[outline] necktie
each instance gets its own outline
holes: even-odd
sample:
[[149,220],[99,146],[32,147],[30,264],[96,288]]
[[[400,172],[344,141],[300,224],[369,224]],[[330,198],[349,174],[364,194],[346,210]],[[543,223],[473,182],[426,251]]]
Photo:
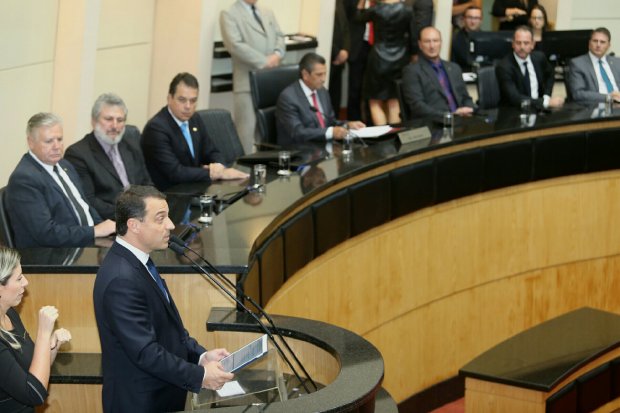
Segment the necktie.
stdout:
[[[374,34],[374,25],[372,21],[368,21],[368,44],[372,46],[373,45],[375,41]],[[370,1],[369,2],[369,7],[374,7],[375,3],[376,2],[372,0]]]
[[602,60],[599,60],[599,67],[601,76],[606,86],[608,94],[609,92],[610,94],[613,90],[613,86],[611,81],[605,69],[604,68]]
[[149,258],[146,264],[147,267],[152,277],[167,300],[170,303],[170,299],[166,290],[163,284],[163,281],[160,275],[151,258]]
[[118,145],[112,145],[108,152],[108,156],[112,163],[122,183],[124,188],[126,188],[130,185],[124,163],[123,162],[118,149]]
[[195,157],[193,143],[191,136],[189,131],[188,122],[182,122],[181,125],[181,129],[182,131],[188,146],[191,154],[193,158]]
[[532,96],[531,92],[530,79],[527,62],[523,62],[524,72],[523,85],[524,87],[527,95],[531,98]]
[[64,189],[78,216],[78,219],[81,226],[85,226],[89,224],[84,210],[75,197],[66,181],[63,178],[59,172],[58,165],[54,165],[53,169],[60,181]]
[[316,92],[313,92],[312,95],[313,105],[316,110],[316,112],[315,112],[321,128],[325,128],[325,122],[320,110],[316,94]]
[[455,112],[457,108],[457,105],[454,97],[452,93],[450,83],[446,73],[441,64],[442,63],[433,63],[432,66],[436,73],[440,84],[448,101],[448,105],[451,112]]
[[265,30],[264,26],[260,17],[257,13],[255,5],[252,5],[251,7],[253,15],[255,19],[261,27],[264,33],[265,31]]

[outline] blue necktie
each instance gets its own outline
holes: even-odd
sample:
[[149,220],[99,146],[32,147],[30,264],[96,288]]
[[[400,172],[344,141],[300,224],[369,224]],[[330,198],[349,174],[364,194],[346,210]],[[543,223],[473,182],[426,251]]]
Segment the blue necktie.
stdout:
[[183,122],[182,124],[181,122],[181,128],[184,136],[189,148],[192,157],[195,157],[193,143],[187,122]]
[[607,92],[610,93],[613,91],[613,86],[611,81],[607,73],[604,69],[602,60],[599,60],[599,67],[601,76],[607,88]]
[[147,267],[152,277],[166,298],[169,303],[170,299],[166,290],[163,284],[163,281],[151,258],[149,258],[146,264]]

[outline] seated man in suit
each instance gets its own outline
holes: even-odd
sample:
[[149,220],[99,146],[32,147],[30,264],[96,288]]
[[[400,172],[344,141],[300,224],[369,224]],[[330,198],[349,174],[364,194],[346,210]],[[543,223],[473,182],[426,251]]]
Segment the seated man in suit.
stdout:
[[205,350],[186,330],[171,294],[149,255],[154,251],[168,248],[169,233],[175,227],[168,215],[169,209],[164,195],[152,187],[132,186],[120,195],[116,204],[117,237],[98,270],[93,293],[95,315],[102,349],[103,395],[103,412],[167,412],[183,410],[188,390],[197,393],[203,388],[218,389],[233,378],[232,374],[224,371],[219,361],[229,353],[224,349]]
[[131,184],[146,185],[152,185],[144,160],[140,146],[140,132],[135,126],[126,125],[127,113],[127,108],[123,100],[115,94],[107,93],[99,96],[93,106],[91,113],[91,123],[93,130],[82,139],[67,148],[65,158],[72,163],[81,178],[86,198],[90,205],[94,207],[102,218],[114,219],[114,206],[116,198],[120,192]]
[[39,113],[29,119],[27,127],[27,142],[30,149],[22,158],[11,175],[6,190],[6,205],[17,248],[32,247],[61,247],[72,246],[76,247],[92,245],[96,237],[106,237],[115,232],[115,222],[110,220],[102,221],[99,215],[86,201],[79,177],[71,164],[63,159],[63,131],[61,118],[50,113]]
[[474,62],[474,58],[470,51],[470,40],[469,33],[481,31],[482,17],[483,16],[481,8],[476,6],[470,6],[463,12],[463,27],[458,30],[454,35],[452,41],[452,47],[451,60],[459,65],[464,72],[471,72]]
[[620,80],[620,58],[605,55],[609,49],[611,35],[608,29],[601,27],[594,30],[591,35],[589,43],[589,53],[575,58],[570,61],[567,82],[572,98],[577,102],[587,103],[594,102],[604,102],[607,95],[611,95],[615,102],[620,102],[620,92],[618,88]]
[[180,73],[175,76],[170,84],[167,105],[160,110],[154,117],[150,119],[143,130],[141,144],[148,171],[154,183],[160,190],[164,190],[175,184],[191,182],[208,182],[221,179],[246,179],[249,175],[232,168],[225,168],[223,164],[223,158],[206,133],[205,125],[196,111],[199,89],[198,81],[194,76],[188,73]]
[[279,96],[276,107],[277,143],[284,146],[298,145],[310,141],[321,141],[344,138],[348,132],[347,128],[358,129],[365,126],[361,121],[340,122],[336,119],[328,91],[323,87],[326,80],[326,62],[323,57],[315,53],[307,53],[302,58],[299,64],[300,79],[284,89]]
[[462,77],[462,71],[458,65],[441,59],[440,54],[442,41],[440,32],[436,28],[429,26],[420,31],[418,44],[421,54],[417,63],[411,63],[403,69],[402,87],[404,103],[409,106],[411,115],[416,118],[431,117],[440,117],[446,112],[450,112],[460,116],[467,116],[473,114],[474,104],[472,99],[468,93]]
[[530,100],[532,108],[539,109],[554,108],[561,107],[564,102],[564,98],[551,96],[554,84],[554,69],[542,52],[533,50],[535,45],[532,29],[527,26],[519,26],[514,32],[512,45],[513,53],[506,56],[496,65],[496,73],[501,95],[500,104],[511,106],[520,107],[523,100]]

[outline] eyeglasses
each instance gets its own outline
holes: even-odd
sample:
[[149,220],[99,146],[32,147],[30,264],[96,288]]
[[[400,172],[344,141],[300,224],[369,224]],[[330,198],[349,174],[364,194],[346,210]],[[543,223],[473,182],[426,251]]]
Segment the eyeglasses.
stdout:
[[536,20],[544,20],[544,16],[532,16],[531,19]]
[[470,20],[481,20],[482,18],[483,17],[475,16],[466,16],[463,18]]

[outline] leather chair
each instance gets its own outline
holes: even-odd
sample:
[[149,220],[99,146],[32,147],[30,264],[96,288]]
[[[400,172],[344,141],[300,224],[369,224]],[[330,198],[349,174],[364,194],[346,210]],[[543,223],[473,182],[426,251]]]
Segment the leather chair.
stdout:
[[404,101],[404,97],[403,99],[404,94],[402,88],[402,79],[395,80],[397,96],[400,108],[400,114],[401,122],[411,119],[411,114],[408,106]]
[[14,249],[13,235],[12,231],[6,210],[5,205],[5,193],[6,187],[2,187],[4,188],[0,188],[0,242],[6,246]]
[[483,66],[478,69],[477,76],[477,89],[479,98],[478,105],[480,109],[488,109],[495,108],[498,106],[500,99],[499,85],[496,76],[494,66]]
[[277,141],[277,137],[275,115],[275,111],[277,100],[282,90],[299,78],[299,72],[298,65],[286,65],[273,68],[250,71],[250,83],[252,99],[256,115],[258,128],[261,140],[261,144],[268,144],[275,145]]
[[205,110],[199,110],[198,113],[205,125],[209,137],[214,143],[217,149],[221,152],[224,157],[226,166],[232,165],[240,156],[244,155],[244,150],[241,143],[235,126],[229,111],[222,109],[209,109]]

